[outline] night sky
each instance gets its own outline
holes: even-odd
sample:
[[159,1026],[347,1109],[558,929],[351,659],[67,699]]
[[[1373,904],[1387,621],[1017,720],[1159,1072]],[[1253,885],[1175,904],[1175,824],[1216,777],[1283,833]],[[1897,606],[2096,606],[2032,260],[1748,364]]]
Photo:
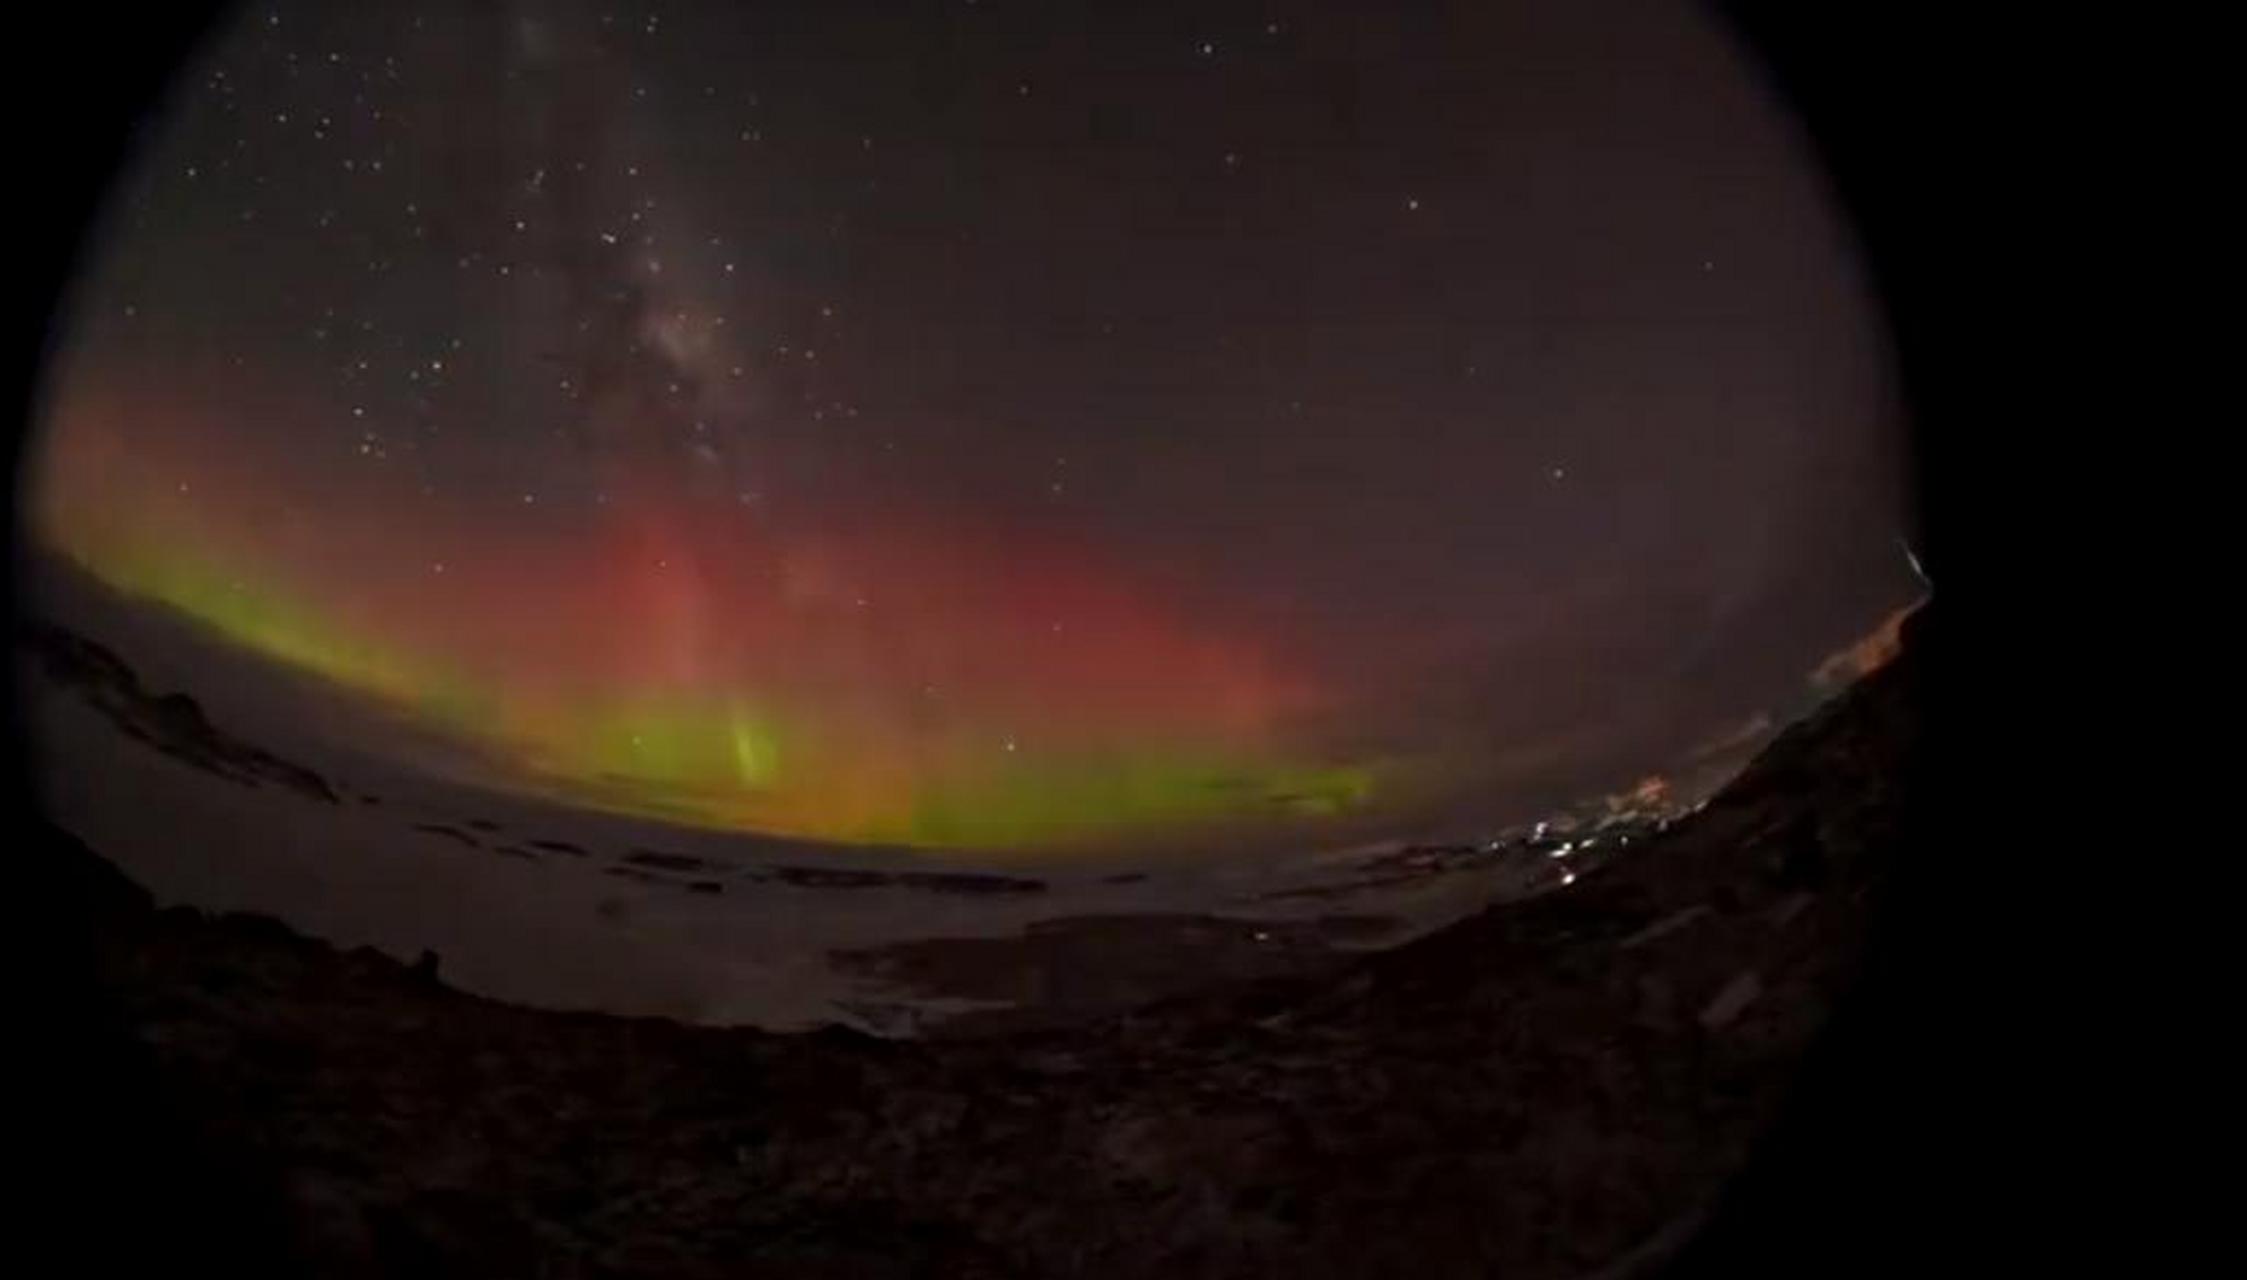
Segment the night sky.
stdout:
[[1218,839],[1298,846],[1505,819],[1665,771],[1741,724],[1798,712],[1820,664],[1912,596],[1901,432],[1884,342],[1849,236],[1802,138],[1741,52],[1695,8],[1660,4],[1458,5],[927,3],[527,3],[250,5],[187,67],[115,193],[47,385],[35,533],[101,579],[508,761],[511,784],[595,806],[804,837],[1012,851]]

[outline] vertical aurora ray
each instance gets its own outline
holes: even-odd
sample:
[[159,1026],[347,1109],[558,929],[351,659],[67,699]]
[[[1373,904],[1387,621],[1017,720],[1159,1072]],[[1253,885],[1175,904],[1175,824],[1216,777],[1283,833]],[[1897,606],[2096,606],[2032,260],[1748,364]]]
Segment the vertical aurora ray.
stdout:
[[777,756],[770,728],[759,721],[737,699],[729,709],[727,728],[732,747],[737,782],[743,789],[754,789],[768,784],[774,777],[777,766]]

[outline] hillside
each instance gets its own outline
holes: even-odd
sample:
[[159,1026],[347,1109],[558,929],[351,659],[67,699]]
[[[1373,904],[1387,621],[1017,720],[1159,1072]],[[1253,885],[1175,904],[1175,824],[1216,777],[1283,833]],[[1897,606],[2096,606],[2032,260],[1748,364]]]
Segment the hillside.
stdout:
[[215,1245],[247,1232],[263,1250],[243,1265],[347,1276],[1579,1276],[1633,1252],[1655,1258],[1741,1164],[1851,974],[1894,852],[1918,728],[1925,612],[1906,627],[1901,655],[1774,741],[1724,793],[1644,847],[1588,869],[1572,884],[1314,976],[1232,985],[1071,1029],[929,1042],[884,1042],[839,1028],[798,1036],[519,1008],[463,994],[368,949],[341,953],[265,919],[152,908],[146,894],[59,832],[20,861],[76,948],[56,964],[90,1055],[139,1109],[109,1150],[161,1150],[122,1185],[164,1198]]

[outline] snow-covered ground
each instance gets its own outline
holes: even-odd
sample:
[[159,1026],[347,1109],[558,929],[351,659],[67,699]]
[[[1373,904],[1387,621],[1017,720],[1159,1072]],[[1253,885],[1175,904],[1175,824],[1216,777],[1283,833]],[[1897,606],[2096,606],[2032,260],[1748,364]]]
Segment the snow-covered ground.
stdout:
[[[1345,889],[1384,878],[1358,866],[1391,845],[1227,861],[1030,865],[810,844],[684,828],[434,777],[346,744],[364,737],[335,723],[351,709],[248,666],[247,657],[182,651],[175,623],[93,598],[64,596],[48,614],[118,652],[150,693],[189,692],[220,731],[319,773],[342,796],[339,804],[277,786],[252,786],[176,758],[128,735],[82,695],[18,661],[35,738],[34,769],[51,817],[150,889],[162,903],[268,914],[340,946],[370,945],[409,961],[426,948],[439,953],[445,980],[468,991],[524,1003],[786,1029],[859,1019],[853,1007],[908,1006],[931,1018],[971,1007],[972,1002],[893,989],[837,973],[828,953],[936,937],[1007,937],[1035,922],[1090,916],[1205,914],[1249,920],[1308,920],[1334,914],[1387,917],[1395,928],[1359,945],[1390,945],[1547,881],[1552,872],[1529,858]],[[791,866],[897,872],[981,872],[1044,882],[1038,892],[943,891],[925,881],[857,887],[789,883],[772,869]],[[635,850],[659,853],[661,865],[631,860]]]

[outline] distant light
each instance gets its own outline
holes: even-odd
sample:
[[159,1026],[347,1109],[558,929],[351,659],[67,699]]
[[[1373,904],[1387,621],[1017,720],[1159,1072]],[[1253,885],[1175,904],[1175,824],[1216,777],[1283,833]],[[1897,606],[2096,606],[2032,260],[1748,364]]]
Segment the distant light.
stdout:
[[1564,886],[1573,884],[1577,877],[1574,872],[1566,872],[1561,877],[1561,882]]

